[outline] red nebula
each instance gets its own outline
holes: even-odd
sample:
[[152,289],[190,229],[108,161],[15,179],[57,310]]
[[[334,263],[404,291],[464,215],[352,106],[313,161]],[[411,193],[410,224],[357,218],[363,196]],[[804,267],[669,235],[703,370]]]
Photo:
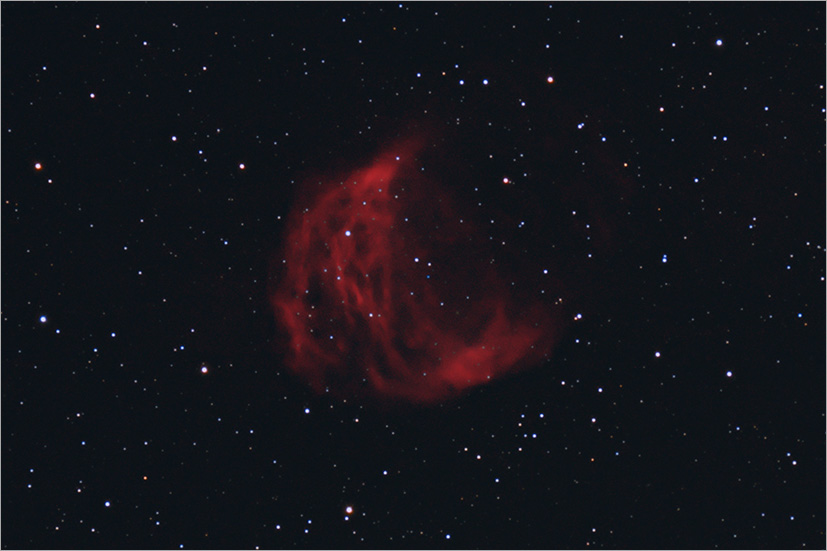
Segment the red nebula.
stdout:
[[484,250],[490,241],[457,213],[453,201],[443,188],[424,178],[414,159],[418,148],[410,144],[394,147],[367,167],[338,178],[305,186],[305,203],[299,203],[288,218],[282,261],[270,298],[277,320],[286,334],[286,367],[307,380],[314,390],[346,398],[362,396],[429,404],[453,397],[468,389],[541,361],[548,353],[554,340],[550,315],[537,301],[528,306],[518,302]]

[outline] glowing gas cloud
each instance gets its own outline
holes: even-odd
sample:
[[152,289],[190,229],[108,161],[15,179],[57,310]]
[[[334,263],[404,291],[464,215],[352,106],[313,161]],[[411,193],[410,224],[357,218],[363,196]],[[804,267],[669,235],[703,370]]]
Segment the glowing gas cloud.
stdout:
[[517,301],[510,292],[508,283],[497,273],[485,251],[488,238],[463,219],[443,185],[423,177],[415,158],[420,148],[409,143],[393,147],[363,168],[324,182],[313,181],[306,186],[288,220],[282,257],[270,298],[277,320],[286,336],[286,365],[319,392],[344,397],[367,397],[427,404],[450,398],[468,389],[543,360],[555,339],[551,319],[543,306]]

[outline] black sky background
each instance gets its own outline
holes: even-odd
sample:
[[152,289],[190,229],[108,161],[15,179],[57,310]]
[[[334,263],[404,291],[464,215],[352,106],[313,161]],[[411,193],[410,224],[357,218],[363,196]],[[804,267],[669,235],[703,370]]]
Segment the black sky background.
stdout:
[[[206,3],[2,3],[2,546],[6,548],[825,548],[825,15],[823,3]],[[288,370],[266,294],[276,279],[285,221],[306,179],[367,166],[390,143],[428,131],[430,141],[423,165],[480,222],[479,247],[488,247],[522,293],[562,297],[568,321],[549,361],[436,406],[384,405],[315,395]]]

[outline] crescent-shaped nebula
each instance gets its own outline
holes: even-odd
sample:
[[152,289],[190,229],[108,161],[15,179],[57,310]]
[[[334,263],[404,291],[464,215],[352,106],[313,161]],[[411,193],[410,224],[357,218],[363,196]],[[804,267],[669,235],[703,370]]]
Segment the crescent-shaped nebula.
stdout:
[[415,157],[422,148],[409,143],[391,148],[367,166],[342,176],[306,185],[287,222],[283,254],[270,298],[277,319],[286,336],[285,364],[320,393],[329,393],[342,398],[365,397],[430,404],[456,396],[465,390],[544,361],[555,340],[553,317],[537,299],[518,299],[493,262],[488,237],[460,214],[445,187],[423,176]]

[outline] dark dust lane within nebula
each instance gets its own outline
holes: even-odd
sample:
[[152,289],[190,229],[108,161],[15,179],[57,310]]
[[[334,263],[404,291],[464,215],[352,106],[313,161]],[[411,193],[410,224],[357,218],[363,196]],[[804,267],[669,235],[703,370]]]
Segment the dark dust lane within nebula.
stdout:
[[286,365],[318,391],[345,397],[360,396],[428,403],[456,396],[464,390],[543,361],[555,341],[551,314],[538,301],[517,300],[485,251],[489,238],[460,214],[441,184],[424,178],[415,160],[419,147],[407,143],[390,148],[368,166],[337,178],[309,185],[289,217],[281,266],[270,298],[276,317],[287,337]]

